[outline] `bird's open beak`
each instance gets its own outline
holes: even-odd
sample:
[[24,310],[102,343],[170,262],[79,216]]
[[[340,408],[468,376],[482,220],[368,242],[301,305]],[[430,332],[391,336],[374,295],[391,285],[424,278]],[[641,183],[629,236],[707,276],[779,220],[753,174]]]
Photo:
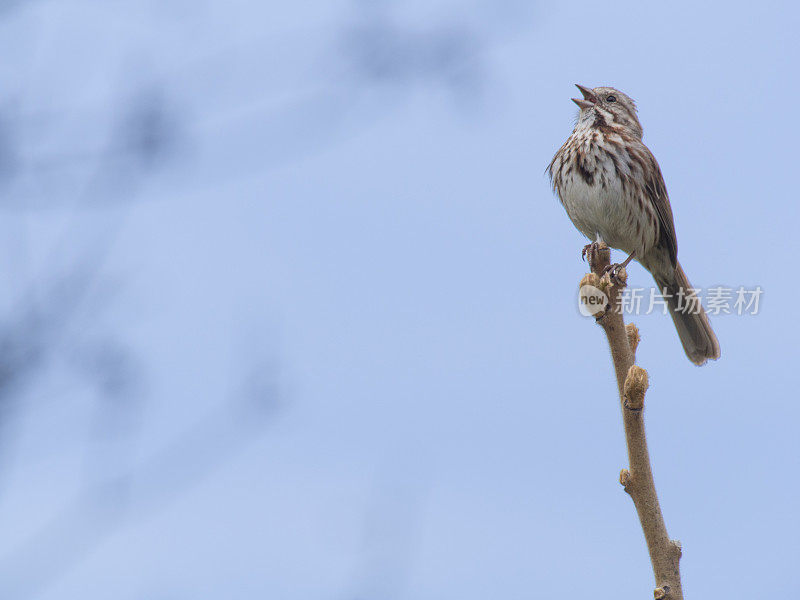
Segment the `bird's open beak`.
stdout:
[[572,101],[576,103],[580,108],[584,109],[588,109],[593,107],[597,103],[598,99],[597,97],[591,89],[576,83],[576,86],[581,92],[583,96],[583,99],[572,98]]

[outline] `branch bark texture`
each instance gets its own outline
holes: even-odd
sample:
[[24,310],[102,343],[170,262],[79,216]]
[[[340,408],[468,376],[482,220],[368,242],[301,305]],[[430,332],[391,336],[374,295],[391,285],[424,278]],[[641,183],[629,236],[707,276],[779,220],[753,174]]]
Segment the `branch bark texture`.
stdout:
[[643,418],[644,397],[648,384],[647,372],[635,364],[635,354],[639,339],[638,329],[632,324],[625,325],[619,299],[621,293],[624,288],[626,275],[624,269],[613,279],[605,272],[610,262],[610,252],[607,246],[601,244],[587,254],[592,272],[584,277],[580,285],[588,283],[603,291],[608,298],[609,304],[604,312],[597,316],[597,321],[604,330],[609,344],[618,386],[629,462],[629,467],[620,472],[620,482],[633,500],[645,537],[654,573],[656,586],[653,597],[657,600],[683,600],[679,569],[681,550],[680,543],[669,538],[657,496],[648,451]]

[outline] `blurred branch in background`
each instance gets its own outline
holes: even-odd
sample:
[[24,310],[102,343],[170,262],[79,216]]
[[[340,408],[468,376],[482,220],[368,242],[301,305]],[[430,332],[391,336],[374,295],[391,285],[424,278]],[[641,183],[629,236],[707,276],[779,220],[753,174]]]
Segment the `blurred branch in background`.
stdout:
[[[121,96],[105,142],[93,149],[90,140],[76,138],[66,147],[58,148],[64,142],[48,138],[47,131],[52,130],[54,137],[62,128],[89,127],[93,118],[91,113],[40,114],[27,115],[15,105],[0,107],[0,187],[4,192],[0,205],[0,209],[28,212],[43,209],[78,209],[83,207],[104,208],[137,199],[138,187],[146,178],[166,168],[181,155],[185,147],[185,126],[179,111],[163,85],[155,82],[147,82]],[[43,138],[40,131],[42,123],[47,125]]]
[[[58,95],[60,73],[44,70],[57,84],[29,86],[35,75],[20,77],[19,90],[5,88],[0,106],[0,210],[6,216],[4,248],[14,274],[6,279],[7,300],[0,302],[0,456],[10,464],[18,431],[31,425],[20,416],[31,411],[53,412],[58,403],[42,403],[37,393],[44,383],[57,394],[78,380],[81,395],[93,401],[84,454],[84,480],[70,500],[55,499],[57,511],[18,543],[5,543],[0,552],[0,598],[30,598],[48,588],[115,531],[153,514],[188,490],[264,432],[282,405],[272,348],[251,348],[233,365],[235,391],[181,431],[155,449],[142,443],[154,369],[153,358],[139,354],[129,335],[131,323],[105,322],[99,317],[128,288],[108,260],[133,207],[154,197],[146,191],[160,173],[178,174],[177,194],[162,194],[160,199],[196,193],[302,158],[356,133],[387,115],[417,91],[444,90],[447,101],[473,106],[487,87],[489,49],[520,21],[506,17],[524,4],[478,2],[478,27],[465,16],[469,9],[450,7],[434,20],[416,21],[403,5],[352,3],[332,26],[332,34],[317,46],[300,42],[310,53],[309,64],[294,56],[295,69],[285,85],[274,83],[268,71],[258,71],[268,53],[283,56],[283,49],[264,36],[245,42],[230,33],[225,54],[198,43],[192,57],[169,61],[153,51],[154,77],[135,78],[118,64],[113,74],[102,68],[80,78],[68,72],[69,97]],[[380,489],[367,520],[363,572],[355,585],[357,597],[390,596],[403,588],[411,556],[420,495],[416,489],[406,494]],[[68,49],[53,31],[61,31],[60,23],[51,31],[31,25],[33,31],[54,37],[32,47],[44,63]],[[0,18],[5,22],[44,2],[0,0]],[[94,49],[98,56],[116,48],[117,38],[144,36],[144,29],[126,33],[123,22]],[[115,76],[124,82],[111,101],[91,88],[104,89]],[[184,172],[175,167],[191,150],[206,154]],[[241,78],[228,90],[219,82],[243,64]],[[0,468],[0,490],[5,490],[9,469]],[[133,45],[150,52],[150,40]],[[187,2],[191,12],[204,9]],[[211,95],[218,104],[202,102]],[[175,52],[165,44],[159,51]]]
[[364,10],[360,12],[356,23],[344,30],[344,54],[355,76],[370,84],[391,83],[407,91],[415,85],[442,85],[461,98],[479,93],[485,70],[482,55],[486,45],[474,29],[453,19],[449,19],[436,25],[415,26],[404,24],[393,15],[386,3],[363,3]]
[[[71,353],[79,346],[84,357],[94,352],[85,333],[92,330],[109,286],[100,274],[107,255],[125,218],[125,211],[113,211],[103,218],[95,221],[87,220],[82,212],[86,207],[105,206],[131,201],[158,158],[164,156],[171,139],[169,122],[160,111],[160,103],[149,90],[123,106],[118,124],[110,135],[107,150],[91,157],[84,156],[76,164],[81,166],[72,176],[79,179],[87,161],[93,164],[93,175],[79,185],[62,183],[65,190],[81,189],[81,194],[49,196],[42,203],[30,197],[18,205],[11,195],[0,206],[37,210],[45,207],[67,210],[66,223],[36,264],[21,263],[28,254],[25,247],[33,244],[34,240],[16,239],[19,248],[7,250],[17,263],[16,285],[8,290],[7,297],[14,298],[0,317],[0,405],[5,413],[0,428],[8,428],[16,397],[20,397],[27,387],[43,375],[52,360],[59,354]],[[91,377],[96,378],[106,393],[121,391],[108,386],[122,385],[119,372],[112,376],[109,372],[111,355],[105,354],[104,361],[94,360]],[[103,344],[106,350],[112,346],[118,358],[129,352],[113,332]],[[20,177],[25,175],[26,161],[17,160]],[[8,429],[3,440],[7,451]],[[86,375],[87,363],[79,369]],[[37,246],[43,246],[43,240],[35,240]],[[0,148],[3,139],[0,128]],[[66,178],[71,171],[61,175]]]
[[[106,465],[104,477],[97,478],[38,533],[23,545],[0,558],[0,572],[5,574],[0,583],[0,598],[31,598],[45,590],[73,566],[82,560],[105,539],[116,531],[161,509],[209,475],[263,433],[268,425],[273,422],[281,406],[278,376],[273,363],[267,358],[250,356],[251,363],[242,377],[240,388],[225,402],[182,435],[138,465]],[[107,447],[92,447],[93,461],[108,461]]]
[[[17,213],[64,214],[66,221],[41,259],[19,271],[25,289],[11,292],[17,298],[0,317],[0,402],[3,457],[12,455],[13,428],[23,423],[13,415],[33,407],[22,403],[57,359],[84,379],[97,398],[93,434],[86,452],[86,480],[83,491],[23,544],[7,549],[0,558],[0,597],[29,598],[43,591],[116,529],[161,507],[201,479],[262,432],[278,408],[277,387],[273,365],[260,362],[241,374],[243,390],[141,464],[135,464],[133,449],[142,421],[142,404],[145,398],[148,363],[133,352],[117,330],[97,334],[97,318],[109,296],[107,275],[102,272],[106,258],[124,222],[130,203],[136,201],[149,176],[169,163],[180,152],[183,134],[177,111],[172,110],[163,87],[150,85],[137,89],[120,103],[104,149],[96,151],[67,148],[59,155],[46,158],[35,152],[26,156],[25,123],[0,112],[0,180],[6,191],[0,207]],[[18,244],[40,246],[43,240],[23,239]],[[104,209],[101,218],[87,219],[96,209]],[[10,250],[12,256],[26,257],[27,252]]]
[[[338,143],[344,142],[403,107],[418,93],[442,93],[446,104],[468,118],[476,118],[483,110],[491,75],[490,53],[494,46],[508,38],[529,19],[530,4],[507,0],[494,3],[483,1],[470,8],[450,6],[433,20],[416,18],[406,5],[390,2],[350,2],[335,26],[329,39],[325,37],[322,50],[314,53],[304,68],[310,71],[300,84],[291,76],[291,84],[281,87],[280,82],[266,80],[267,92],[254,97],[249,86],[209,120],[197,124],[203,133],[214,137],[220,148],[231,148],[230,137],[247,137],[249,146],[237,154],[234,162],[224,155],[212,166],[225,172],[214,172],[214,181],[243,177],[281,165],[294,163]],[[205,64],[243,63],[254,77],[264,77],[261,62],[252,58],[262,55],[282,55],[286,50],[277,41],[265,52],[263,39],[255,43],[202,58]],[[170,76],[175,81],[194,81],[203,69],[201,64],[184,65]]]

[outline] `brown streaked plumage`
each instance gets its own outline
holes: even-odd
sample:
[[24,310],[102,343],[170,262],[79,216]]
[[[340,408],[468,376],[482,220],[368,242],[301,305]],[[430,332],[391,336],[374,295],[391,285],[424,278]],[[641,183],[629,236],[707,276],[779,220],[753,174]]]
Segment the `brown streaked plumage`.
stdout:
[[588,88],[578,85],[584,98],[573,100],[581,109],[573,132],[551,161],[548,170],[554,189],[576,228],[593,241],[602,241],[612,247],[625,251],[643,265],[652,275],[666,299],[681,342],[689,359],[699,365],[721,356],[718,341],[702,308],[697,313],[681,310],[695,294],[677,259],[677,244],[671,207],[661,170],[654,156],[642,141],[643,130],[637,116],[635,104],[627,95],[611,87]]

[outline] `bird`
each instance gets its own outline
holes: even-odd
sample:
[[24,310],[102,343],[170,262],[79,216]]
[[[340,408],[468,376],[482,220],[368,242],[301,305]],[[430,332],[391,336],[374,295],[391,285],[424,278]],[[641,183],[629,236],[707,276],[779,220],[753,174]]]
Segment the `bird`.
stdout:
[[553,188],[574,226],[593,242],[584,248],[584,253],[595,251],[600,242],[629,254],[624,263],[612,265],[612,276],[634,259],[650,272],[665,300],[685,353],[695,365],[720,358],[720,346],[709,320],[677,258],[677,242],[672,211],[662,172],[654,155],[642,141],[643,132],[634,100],[614,87],[590,88],[576,84],[583,98],[571,98],[580,107],[576,123],[570,136],[556,153],[547,169]]

